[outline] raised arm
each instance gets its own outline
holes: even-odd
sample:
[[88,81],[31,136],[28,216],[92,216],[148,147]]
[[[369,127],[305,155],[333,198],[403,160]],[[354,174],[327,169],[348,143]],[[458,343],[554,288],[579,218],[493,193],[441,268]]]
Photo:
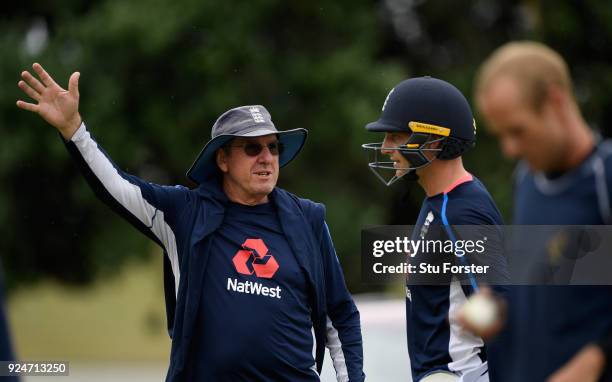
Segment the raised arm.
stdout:
[[134,226],[161,246],[167,254],[174,274],[176,290],[179,282],[181,261],[176,242],[176,237],[181,231],[181,217],[189,203],[190,193],[187,188],[180,186],[162,186],[144,181],[119,169],[91,136],[81,119],[79,111],[78,71],[70,75],[68,91],[62,89],[38,63],[32,66],[39,80],[27,71],[21,73],[23,80],[17,85],[37,103],[29,103],[21,100],[17,101],[17,106],[22,109],[36,113],[58,130],[65,140],[66,147],[97,197]]

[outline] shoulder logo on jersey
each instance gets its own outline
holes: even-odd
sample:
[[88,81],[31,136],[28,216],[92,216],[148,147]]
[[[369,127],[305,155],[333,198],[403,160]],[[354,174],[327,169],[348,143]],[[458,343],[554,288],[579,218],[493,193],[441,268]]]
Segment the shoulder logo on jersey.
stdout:
[[432,211],[429,211],[427,216],[421,228],[419,238],[420,236],[420,239],[424,240],[428,232],[430,224],[434,221],[434,216]]
[[262,239],[256,238],[250,238],[245,240],[241,247],[235,255],[232,260],[236,270],[239,274],[250,275],[254,274],[259,278],[272,278],[279,269],[279,265],[275,258],[270,254],[268,248]]

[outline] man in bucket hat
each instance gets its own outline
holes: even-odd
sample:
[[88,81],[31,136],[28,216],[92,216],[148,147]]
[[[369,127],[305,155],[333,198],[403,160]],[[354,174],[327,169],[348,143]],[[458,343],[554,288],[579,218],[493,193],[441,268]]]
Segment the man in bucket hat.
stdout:
[[199,185],[194,189],[151,184],[118,169],[92,138],[79,114],[78,72],[70,76],[68,92],[58,86],[39,64],[33,64],[39,80],[25,70],[18,86],[37,103],[16,102],[18,107],[37,113],[60,132],[70,153],[99,197],[164,249],[165,286],[169,333],[173,341],[167,381],[318,381],[326,344],[329,349],[339,381],[364,381],[359,314],[347,289],[324,217],[324,206],[299,198],[275,186],[280,168],[290,162],[302,148],[307,132],[303,128],[278,132],[264,106],[243,106],[226,111],[213,125],[212,136],[187,174]]

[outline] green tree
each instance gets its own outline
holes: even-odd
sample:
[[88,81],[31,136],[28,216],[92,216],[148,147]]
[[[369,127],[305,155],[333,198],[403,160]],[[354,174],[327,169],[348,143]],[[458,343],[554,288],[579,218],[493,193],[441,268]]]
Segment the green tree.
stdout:
[[[220,113],[236,105],[258,103],[268,106],[279,129],[302,127],[310,130],[307,146],[298,159],[281,172],[281,186],[299,194],[327,204],[329,224],[351,285],[358,286],[360,226],[384,220],[384,205],[372,196],[383,191],[366,172],[365,158],[358,146],[367,140],[363,124],[376,118],[386,91],[406,75],[394,61],[377,59],[379,34],[376,4],[366,1],[325,2],[258,0],[250,2],[171,1],[98,1],[85,8],[49,8],[39,14],[35,8],[21,10],[0,25],[3,56],[0,69],[5,91],[1,100],[1,149],[0,231],[4,239],[3,252],[11,285],[49,275],[74,283],[87,283],[99,274],[111,273],[129,257],[146,254],[145,239],[108,211],[93,196],[67,156],[56,133],[39,120],[14,108],[19,92],[15,85],[20,72],[36,59],[65,87],[70,72],[80,70],[81,114],[89,128],[119,166],[155,183],[186,183],[184,173],[210,135],[210,125]],[[48,32],[48,43],[36,52],[23,36],[36,29]]]

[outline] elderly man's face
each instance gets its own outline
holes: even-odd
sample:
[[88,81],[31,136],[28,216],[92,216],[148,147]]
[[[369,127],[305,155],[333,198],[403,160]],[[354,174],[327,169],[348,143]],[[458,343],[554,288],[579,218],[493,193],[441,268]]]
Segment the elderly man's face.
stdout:
[[[256,204],[266,202],[267,196],[276,185],[279,173],[279,156],[278,151],[269,148],[278,145],[277,135],[267,135],[262,137],[244,138],[236,138],[229,143],[229,153],[221,149],[217,158],[217,162],[224,175],[224,188],[230,198],[246,204]],[[254,153],[258,148],[262,150],[256,155],[248,155]]]

